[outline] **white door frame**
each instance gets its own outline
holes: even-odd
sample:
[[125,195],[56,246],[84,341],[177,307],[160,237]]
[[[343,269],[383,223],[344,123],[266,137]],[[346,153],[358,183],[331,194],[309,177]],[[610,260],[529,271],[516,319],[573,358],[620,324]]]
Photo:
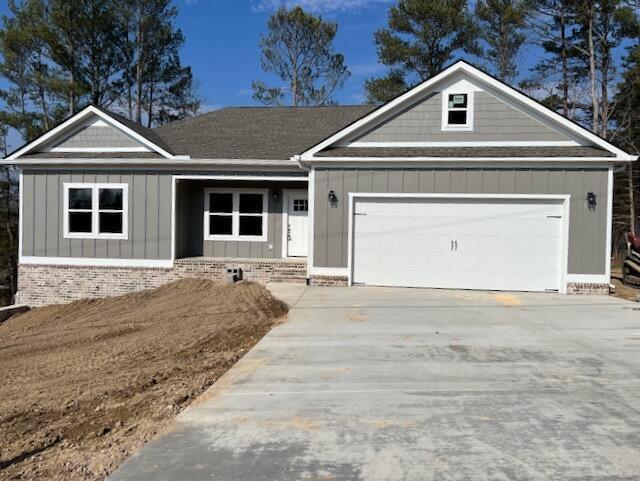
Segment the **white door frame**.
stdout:
[[[289,201],[289,197],[291,194],[296,195],[307,194],[307,201],[309,198],[309,194],[307,189],[283,189],[282,194],[282,252],[281,254],[282,258],[289,258],[288,251],[288,237],[287,233],[288,223]],[[308,210],[307,215],[307,222],[311,222],[310,212]],[[310,253],[309,249],[310,247],[308,243],[307,248],[307,259]],[[308,230],[311,230],[310,226]]]
[[543,194],[539,195],[519,194],[428,194],[406,193],[365,193],[349,192],[348,240],[348,285],[353,286],[353,276],[354,238],[353,231],[355,203],[357,199],[369,198],[404,199],[474,199],[482,200],[493,199],[522,200],[553,200],[562,201],[563,207],[563,219],[560,274],[559,283],[559,292],[565,294],[567,290],[568,260],[569,234],[570,195],[551,195]]

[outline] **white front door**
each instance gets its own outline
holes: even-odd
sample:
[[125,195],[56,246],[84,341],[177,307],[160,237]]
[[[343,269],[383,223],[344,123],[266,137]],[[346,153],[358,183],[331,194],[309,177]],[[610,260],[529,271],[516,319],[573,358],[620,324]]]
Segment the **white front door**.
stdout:
[[287,257],[306,257],[308,253],[308,196],[305,191],[300,193],[291,193],[288,195],[287,228],[286,236],[287,248]]
[[562,255],[563,217],[563,204],[557,200],[477,199],[438,199],[373,198],[356,200],[353,223],[353,282],[371,285],[533,291],[559,290]]

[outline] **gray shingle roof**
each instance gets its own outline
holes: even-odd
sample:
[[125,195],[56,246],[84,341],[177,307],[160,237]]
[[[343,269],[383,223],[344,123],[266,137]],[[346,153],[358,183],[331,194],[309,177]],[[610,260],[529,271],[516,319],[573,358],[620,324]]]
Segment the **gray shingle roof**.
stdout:
[[376,158],[389,157],[393,158],[428,157],[459,158],[490,157],[513,157],[530,158],[553,157],[616,157],[612,152],[596,147],[582,146],[548,147],[527,146],[527,147],[417,147],[388,148],[384,147],[342,147],[326,149],[316,154],[315,157],[371,157]]
[[233,107],[225,108],[180,121],[174,122],[152,130],[172,148],[173,153],[179,155],[189,155],[193,159],[290,159],[293,155],[301,153],[375,109],[371,104],[359,106],[291,107]]

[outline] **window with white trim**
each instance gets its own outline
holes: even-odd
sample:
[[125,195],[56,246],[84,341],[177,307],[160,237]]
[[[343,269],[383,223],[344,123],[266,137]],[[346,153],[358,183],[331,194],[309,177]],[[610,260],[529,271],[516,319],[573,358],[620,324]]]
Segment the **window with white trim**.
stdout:
[[268,199],[266,190],[239,189],[205,189],[204,238],[210,240],[267,241],[267,205]]
[[443,105],[442,130],[472,130],[473,126],[473,92],[460,92],[450,91],[448,92],[443,92]]
[[127,239],[128,184],[69,183],[64,185],[64,196],[63,200],[64,214],[64,238],[92,239]]

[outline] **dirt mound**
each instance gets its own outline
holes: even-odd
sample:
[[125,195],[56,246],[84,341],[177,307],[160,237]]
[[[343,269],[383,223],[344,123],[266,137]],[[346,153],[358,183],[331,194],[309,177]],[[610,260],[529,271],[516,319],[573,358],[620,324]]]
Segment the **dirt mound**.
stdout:
[[15,317],[0,326],[0,475],[1,479],[97,480],[112,472],[127,456],[164,428],[176,414],[213,383],[286,314],[287,306],[258,284],[246,283],[227,285],[199,279],[185,279],[156,289],[109,299],[79,301],[69,304],[43,307]]

